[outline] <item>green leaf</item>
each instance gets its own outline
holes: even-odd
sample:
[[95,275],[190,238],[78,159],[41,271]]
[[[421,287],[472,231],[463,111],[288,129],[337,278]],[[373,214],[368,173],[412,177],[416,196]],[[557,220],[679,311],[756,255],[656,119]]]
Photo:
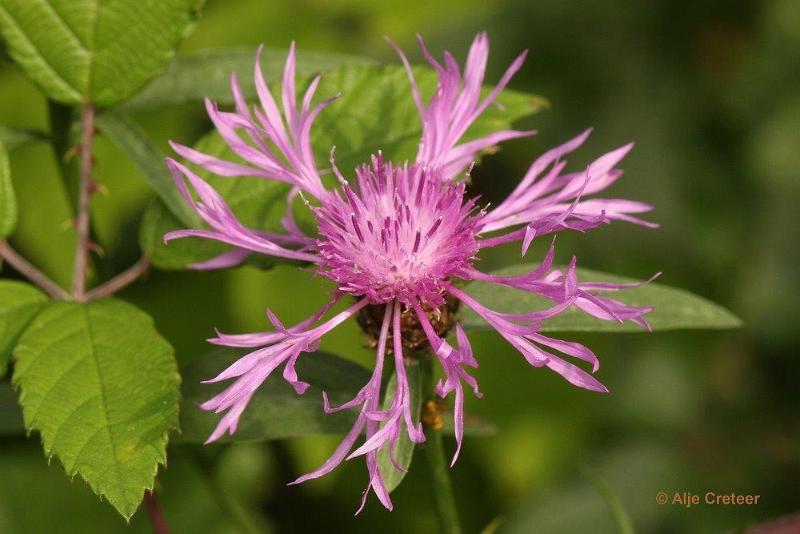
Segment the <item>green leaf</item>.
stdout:
[[[421,127],[405,72],[401,67],[375,67],[360,65],[347,65],[330,72],[324,78],[318,93],[322,98],[341,91],[342,98],[323,112],[313,130],[312,145],[321,168],[326,168],[331,146],[337,146],[337,163],[345,174],[351,174],[357,165],[368,161],[370,155],[381,149],[390,160],[398,161],[413,158],[421,135]],[[246,226],[260,230],[283,231],[280,222],[286,210],[286,195],[290,186],[274,181],[251,177],[217,177],[201,169],[197,173],[209,182],[225,199],[233,211]],[[181,269],[192,263],[205,261],[228,250],[226,246],[196,238],[189,238],[164,246],[162,237],[169,231],[185,227],[162,206],[154,205],[146,212],[140,232],[140,245],[152,258],[155,266],[165,269]],[[509,127],[513,121],[539,110],[545,103],[540,98],[507,90],[500,98],[497,106],[491,107],[466,134],[465,141],[491,131]],[[195,146],[197,150],[226,160],[241,161],[227,146],[218,134],[211,132]],[[314,234],[314,215],[298,199],[292,208],[300,226]],[[437,78],[433,70],[422,68],[415,70],[422,93],[430,93],[436,88]],[[251,261],[263,267],[271,267],[277,260],[254,254]],[[155,175],[160,175],[158,164],[152,162],[143,166]]]
[[[341,168],[348,172],[367,160],[372,153],[382,149],[387,157],[397,160],[413,157],[422,131],[404,70],[398,67],[374,67],[347,65],[329,73],[318,93],[323,96],[341,89],[344,97],[321,116],[312,141],[319,162],[327,162],[330,146],[338,145],[337,157]],[[190,224],[184,203],[168,175],[160,155],[134,123],[119,114],[105,114],[99,118],[99,125],[138,165],[169,208],[157,202],[148,208],[140,229],[140,246],[149,254],[154,265],[163,269],[182,269],[191,264],[206,261],[230,249],[225,245],[198,238],[187,238],[164,245],[162,236],[173,230],[189,227],[198,227],[197,223]],[[219,192],[242,222],[251,229],[283,232],[280,222],[286,211],[287,184],[254,177],[219,177],[199,168],[197,173]],[[538,110],[544,104],[540,98],[507,91],[501,98],[499,107],[490,108],[465,136],[468,140],[489,131],[509,127],[514,120]],[[212,131],[196,144],[196,150],[227,160],[240,161],[217,133]],[[302,228],[314,233],[314,215],[298,200],[291,208]],[[436,85],[436,75],[429,69],[418,69],[417,76],[422,91],[431,93]],[[266,268],[273,266],[278,260],[254,254],[249,261]],[[321,61],[321,66],[334,63]]]
[[21,411],[17,401],[17,396],[9,383],[5,381],[0,381],[0,437],[18,435],[24,434],[25,430]]
[[154,145],[150,141],[140,126],[127,115],[116,112],[106,112],[97,117],[96,124],[105,135],[134,162],[146,179],[149,184],[170,210],[185,226],[193,226],[199,224],[199,218],[188,206],[181,196],[164,162],[165,155]]
[[[282,439],[297,436],[340,433],[348,431],[354,422],[356,414],[352,412],[324,414],[322,402],[322,391],[326,391],[333,404],[343,403],[353,398],[370,377],[370,372],[358,365],[331,354],[318,352],[305,354],[297,362],[298,377],[311,385],[303,395],[298,395],[290,385],[277,373],[265,382],[255,393],[241,417],[237,432],[232,436],[224,435],[220,441],[258,441]],[[212,378],[241,356],[243,352],[227,349],[220,349],[198,359],[182,370],[184,406],[181,415],[181,433],[174,441],[185,443],[202,443],[207,439],[222,415],[203,411],[195,405],[207,400],[225,388],[227,384],[202,384],[201,381]]]
[[27,283],[9,280],[0,280],[0,378],[4,375],[12,352],[21,334],[47,301],[46,295],[36,288]]
[[0,143],[0,238],[6,237],[12,233],[16,227],[17,215],[16,201],[11,178],[7,152],[2,143]]
[[[725,329],[742,327],[741,320],[724,308],[690,292],[654,283],[640,287],[604,293],[610,297],[630,305],[641,306],[652,306],[656,309],[646,316],[654,331],[686,329]],[[483,282],[470,282],[464,290],[489,308],[503,312],[520,313],[543,309],[552,305],[551,301],[537,295],[522,291]],[[544,322],[541,331],[552,331],[642,332],[642,328],[635,324],[628,322],[621,324],[616,322],[599,320],[573,307],[555,317]],[[583,282],[633,283],[637,280],[586,269],[577,269],[578,279]],[[465,328],[478,329],[488,329],[488,325],[474,312],[464,307],[462,322]],[[532,270],[531,265],[515,265],[491,272],[495,274],[509,276],[524,274]]]
[[154,199],[145,210],[139,229],[139,241],[140,247],[148,256],[152,265],[162,270],[178,270],[185,269],[191,264],[206,261],[230,249],[225,245],[212,240],[191,238],[176,240],[168,244],[163,243],[164,235],[169,232],[188,227],[176,218],[161,200]]
[[[340,98],[321,113],[312,131],[312,145],[320,162],[327,162],[331,147],[336,146],[335,158],[338,166],[345,175],[350,175],[355,167],[368,161],[370,156],[381,150],[387,159],[397,162],[413,159],[417,150],[422,129],[405,70],[399,66],[393,65],[384,67],[346,66],[323,75],[318,94],[325,97],[341,93]],[[509,128],[514,121],[537,112],[548,104],[540,97],[506,89],[497,100],[472,126],[464,136],[463,141],[474,139],[493,131]],[[414,71],[423,98],[428,98],[436,88],[438,77],[431,68],[416,67]],[[484,95],[492,89],[486,86]]]
[[[378,466],[387,490],[391,492],[401,483],[411,463],[415,445],[409,438],[407,432],[402,432],[396,448],[393,453],[394,459],[399,466],[406,471],[398,470],[392,462],[388,448],[382,448],[377,454]],[[406,365],[406,369],[411,397],[413,421],[419,422],[423,395],[422,390],[424,384],[431,380],[422,376],[423,372],[431,368],[427,365],[421,365],[419,361],[415,359]],[[396,373],[393,374],[386,387],[384,400],[382,408],[386,411],[390,406],[397,386]]]
[[[286,213],[287,197],[290,188],[288,184],[255,177],[218,177],[200,168],[198,175],[207,180],[226,201],[242,223],[251,228],[268,231],[284,231],[280,222]],[[183,224],[161,203],[155,203],[148,208],[143,218],[139,238],[142,249],[150,255],[153,265],[162,269],[183,269],[190,264],[206,261],[230,249],[227,245],[206,239],[196,238],[186,238],[172,241],[168,244],[163,244],[163,236],[170,231],[188,227]],[[198,142],[195,149],[225,159],[238,160],[219,135],[212,131]],[[299,226],[309,232],[314,233],[313,213],[298,199],[292,208]],[[259,267],[268,268],[283,260],[253,253],[250,262]]]
[[52,99],[67,104],[75,104],[88,101],[100,106],[111,106],[129,97],[163,69],[173,55],[177,45],[190,31],[202,2],[195,0],[122,0],[108,1],[86,0],[0,0],[0,27],[10,55],[29,77]]
[[[125,104],[125,109],[144,109],[168,105],[173,105],[209,98],[221,104],[231,104],[230,78],[232,73],[236,73],[246,99],[256,98],[253,74],[256,51],[254,47],[216,48],[203,50],[174,59],[165,73],[155,79],[141,92]],[[346,54],[306,51],[299,50],[297,54],[296,73],[301,80],[312,75],[329,70],[344,64],[351,65],[355,64],[368,65],[375,62],[367,58]],[[281,79],[283,67],[288,50],[265,48],[262,54],[262,67],[265,78],[271,82]]]
[[0,144],[4,145],[7,150],[10,151],[17,147],[31,142],[44,141],[48,140],[48,135],[42,131],[33,129],[9,127],[10,126],[0,125]]
[[158,465],[165,462],[168,432],[177,427],[180,379],[171,346],[156,332],[150,317],[135,307],[119,300],[108,299],[88,303],[56,302],[49,304],[25,331],[15,351],[16,360],[13,383],[22,389],[20,397],[26,429],[40,431],[46,456],[57,455],[69,476],[80,474],[97,494],[105,498],[126,518],[133,514],[142,500],[145,489],[152,489]]

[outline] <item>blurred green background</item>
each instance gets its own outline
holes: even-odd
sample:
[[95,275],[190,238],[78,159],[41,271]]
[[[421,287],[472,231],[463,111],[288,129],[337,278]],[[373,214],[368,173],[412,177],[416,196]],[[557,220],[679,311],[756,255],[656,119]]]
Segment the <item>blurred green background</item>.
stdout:
[[[613,392],[605,397],[573,388],[553,373],[532,369],[494,333],[472,334],[484,400],[468,399],[468,409],[498,425],[496,436],[469,439],[452,474],[466,532],[478,532],[494,521],[505,532],[615,532],[617,527],[587,468],[610,487],[641,532],[731,532],[800,509],[800,415],[797,311],[800,219],[798,214],[800,127],[800,2],[790,0],[669,2],[665,0],[592,2],[534,1],[209,0],[193,34],[182,45],[181,52],[232,45],[285,47],[294,39],[300,48],[357,53],[396,63],[382,36],[388,35],[419,61],[413,35],[419,31],[438,54],[445,47],[462,59],[475,32],[488,29],[492,46],[488,82],[493,82],[521,49],[530,48],[529,59],[510,87],[545,95],[552,107],[522,124],[541,131],[535,138],[511,142],[474,172],[474,189],[493,201],[508,193],[534,156],[591,125],[596,129],[587,146],[570,161],[581,165],[600,152],[635,139],[637,147],[624,161],[625,175],[613,191],[619,196],[654,203],[658,231],[617,223],[585,235],[560,236],[559,260],[578,254],[579,265],[639,278],[663,270],[662,283],[686,288],[733,309],[748,325],[741,331],[572,336],[594,348],[603,363],[598,376]],[[366,479],[363,461],[349,462],[326,478],[289,489],[284,484],[321,463],[338,443],[337,436],[274,443],[170,449],[169,465],[159,477],[163,507],[175,532],[435,532],[437,519],[421,454],[395,495],[395,512],[388,513],[372,499],[361,517],[352,517]],[[326,299],[322,281],[294,268],[284,267],[265,272],[249,268],[210,273],[153,273],[121,295],[149,311],[183,363],[208,350],[204,340],[216,327],[233,332],[266,328],[263,312],[269,306],[288,323],[305,317]],[[57,461],[48,466],[36,436],[0,439],[0,532],[147,532],[150,526],[141,510],[129,526],[78,479],[69,482]],[[70,280],[73,231],[63,225],[69,217],[68,201],[50,147],[36,143],[16,150],[11,157],[14,184],[24,210],[12,244],[62,284]],[[109,193],[95,197],[92,211],[105,256],[96,263],[101,277],[121,270],[138,258],[135,236],[140,214],[152,194],[134,167],[102,136],[96,142],[97,174]],[[47,103],[6,57],[0,63],[0,123],[47,128]],[[200,103],[136,115],[154,139],[192,142],[209,127]],[[762,495],[758,506],[657,506],[657,491],[750,493]],[[324,339],[323,348],[368,364],[371,358],[353,321]],[[518,259],[516,248],[487,256],[482,267],[498,266]]]

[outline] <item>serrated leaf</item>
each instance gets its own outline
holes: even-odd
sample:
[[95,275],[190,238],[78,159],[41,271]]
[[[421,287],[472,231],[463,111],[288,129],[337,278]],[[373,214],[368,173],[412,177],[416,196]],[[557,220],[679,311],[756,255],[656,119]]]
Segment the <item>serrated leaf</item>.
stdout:
[[[245,98],[254,99],[256,95],[253,79],[253,68],[256,52],[254,47],[216,48],[203,50],[175,58],[165,73],[155,79],[141,92],[124,105],[125,109],[145,109],[167,105],[174,105],[209,98],[221,104],[231,104],[230,79],[232,73],[236,72]],[[358,56],[336,53],[298,50],[297,54],[296,73],[300,79],[344,65],[360,64],[365,65],[374,64],[373,60]],[[261,63],[265,78],[272,81],[280,79],[288,50],[267,48],[263,50]]]
[[[320,162],[327,162],[331,147],[336,146],[335,156],[337,164],[345,175],[351,174],[355,167],[367,162],[370,156],[381,150],[386,158],[394,162],[413,161],[422,132],[419,114],[414,103],[405,69],[396,65],[379,67],[346,66],[323,75],[318,94],[327,97],[341,92],[341,97],[322,112],[312,131],[312,145]],[[546,101],[538,96],[507,90],[501,94],[496,103],[484,112],[465,134],[463,141],[474,139],[493,131],[509,128],[514,121],[537,112],[546,106]],[[428,98],[436,88],[438,77],[433,70],[425,67],[414,67],[414,73],[423,98]],[[484,86],[484,95],[490,91],[492,87]]]
[[[383,448],[377,453],[378,466],[387,491],[391,492],[402,482],[412,461],[415,445],[409,438],[407,432],[401,432],[397,447],[391,453],[398,467],[403,469],[397,469],[392,461],[388,448]],[[419,360],[414,359],[406,367],[412,407],[412,416],[415,423],[419,421],[423,395],[422,390],[424,384],[430,382],[430,378],[421,376],[430,366],[420,364]],[[386,410],[390,407],[397,386],[396,377],[394,373],[387,384],[382,409]]]
[[0,142],[9,152],[17,147],[31,142],[44,141],[48,140],[48,136],[45,132],[38,130],[26,128],[19,128],[0,125]]
[[128,116],[118,112],[106,112],[96,117],[96,124],[109,139],[132,160],[142,173],[151,187],[159,196],[173,214],[186,226],[193,226],[199,224],[199,218],[187,205],[180,195],[164,162],[165,154],[149,140],[141,127]]
[[[670,287],[655,283],[651,283],[640,287],[605,293],[605,295],[630,305],[641,306],[652,306],[656,309],[645,316],[654,331],[686,329],[725,329],[742,327],[741,320],[724,308],[706,299],[684,290]],[[483,282],[470,282],[464,290],[489,308],[504,312],[519,313],[551,307],[552,302],[542,297],[526,292]],[[544,322],[541,331],[642,332],[642,328],[630,322],[620,323],[596,319],[575,308],[570,309]],[[634,283],[638,280],[580,268],[576,271],[580,282]],[[489,329],[488,325],[474,312],[464,307],[462,323],[466,329]],[[515,265],[491,272],[494,274],[510,276],[527,273],[532,269],[530,265]]]
[[167,64],[179,42],[190,31],[202,2],[194,0],[0,0],[0,27],[10,55],[29,77],[52,99],[69,105],[89,101],[100,106],[111,106],[132,95]]
[[[222,195],[241,222],[250,228],[267,231],[284,231],[281,222],[286,212],[289,184],[255,177],[219,177],[199,168],[198,175],[205,179]],[[175,240],[167,244],[163,244],[163,236],[170,231],[188,227],[183,224],[161,203],[155,203],[148,208],[142,221],[139,237],[142,249],[150,255],[153,265],[162,269],[183,269],[190,264],[206,261],[230,249],[227,245],[206,239],[190,238]],[[235,155],[216,132],[212,131],[201,139],[194,147],[198,150],[221,158],[236,160]],[[298,200],[293,207],[296,219],[301,228],[313,232],[314,220],[311,211]],[[283,260],[254,253],[250,263],[263,268],[268,268]]]
[[12,233],[16,227],[17,215],[16,201],[10,174],[9,162],[6,150],[2,143],[0,143],[0,238],[6,237]]
[[4,375],[13,349],[22,333],[47,301],[47,296],[38,289],[27,283],[9,280],[0,280],[0,378]]
[[5,381],[0,381],[0,436],[5,436],[22,435],[25,431],[21,410],[17,402],[17,397],[10,384]]
[[[354,422],[356,414],[351,412],[324,414],[322,402],[322,391],[326,391],[333,404],[342,403],[353,398],[370,377],[370,372],[359,365],[328,353],[317,352],[305,354],[297,362],[298,377],[311,385],[303,395],[298,395],[290,385],[277,374],[266,381],[255,393],[241,417],[237,432],[232,436],[225,435],[219,441],[262,441],[309,435],[347,432]],[[173,440],[180,443],[202,443],[207,439],[222,415],[203,411],[195,405],[207,400],[226,387],[226,384],[201,384],[201,381],[213,377],[243,354],[240,350],[220,349],[198,359],[182,370],[184,407],[181,413],[181,433]]]
[[69,476],[80,474],[97,494],[105,498],[125,517],[130,517],[141,502],[146,489],[152,489],[158,465],[165,463],[168,432],[177,427],[180,379],[171,347],[156,331],[149,316],[135,307],[119,300],[108,299],[82,304],[67,302],[52,302],[37,316],[21,338],[16,349],[13,383],[21,389],[20,397],[26,429],[40,431],[46,456],[58,456]]

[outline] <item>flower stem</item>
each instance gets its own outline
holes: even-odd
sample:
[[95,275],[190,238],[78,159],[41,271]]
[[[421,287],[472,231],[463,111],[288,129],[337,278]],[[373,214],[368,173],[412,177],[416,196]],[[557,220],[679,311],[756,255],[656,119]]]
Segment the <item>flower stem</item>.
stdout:
[[94,133],[94,107],[87,102],[81,109],[82,138],[80,146],[80,177],[76,223],[77,239],[72,288],[72,296],[80,302],[86,301],[86,269],[88,260],[89,242],[90,200],[93,186],[92,175],[93,160],[92,151],[92,145]]
[[154,534],[169,534],[170,530],[168,524],[158,501],[154,493],[150,491],[145,491],[144,500],[152,528]]
[[4,259],[9,264],[18,272],[39,287],[44,290],[47,294],[56,299],[67,299],[71,296],[42,272],[17,253],[6,241],[0,239],[0,258]]
[[461,529],[450,477],[449,468],[444,451],[441,431],[428,428],[425,447],[427,458],[431,473],[435,500],[440,523],[441,531],[448,534],[461,534]]
[[[441,430],[426,425],[426,440],[424,448],[430,473],[438,517],[440,522],[441,532],[448,534],[458,534],[462,533],[450,476],[450,468],[444,450]],[[423,366],[423,375],[426,379],[426,383],[422,385],[429,399],[434,395],[432,368],[433,362],[433,356],[429,355],[420,359]]]

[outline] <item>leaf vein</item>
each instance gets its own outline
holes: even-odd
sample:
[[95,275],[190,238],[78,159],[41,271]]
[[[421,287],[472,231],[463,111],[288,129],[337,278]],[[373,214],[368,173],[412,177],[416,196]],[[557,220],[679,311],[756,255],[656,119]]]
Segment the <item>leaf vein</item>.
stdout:
[[34,51],[40,60],[39,63],[51,73],[54,77],[64,84],[67,88],[72,90],[76,94],[73,96],[81,97],[82,95],[81,90],[67,80],[47,61],[39,48],[29,38],[17,20],[12,16],[10,12],[0,6],[0,8],[10,22],[18,31],[21,36],[29,45]]

